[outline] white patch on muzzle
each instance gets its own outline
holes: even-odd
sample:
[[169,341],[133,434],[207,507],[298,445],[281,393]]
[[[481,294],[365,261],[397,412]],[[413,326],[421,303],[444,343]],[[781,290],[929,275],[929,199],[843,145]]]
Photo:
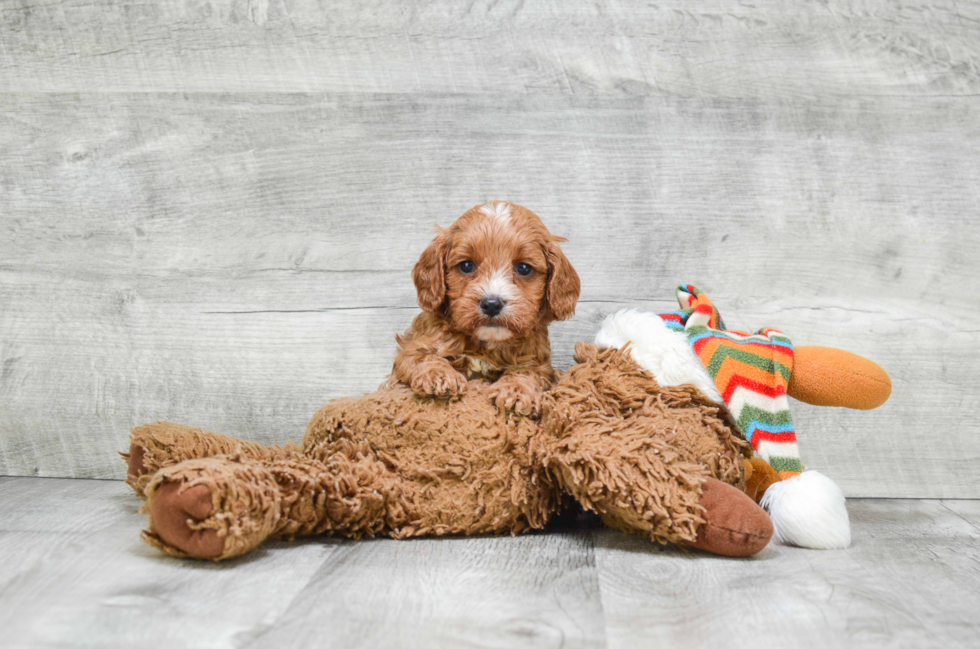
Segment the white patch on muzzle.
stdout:
[[[505,316],[513,301],[519,297],[519,292],[512,280],[510,268],[505,269],[497,268],[483,282],[481,288],[481,297],[498,297],[504,304],[499,316]],[[478,327],[474,333],[479,340],[486,342],[500,342],[512,338],[514,333],[504,326],[487,325]]]
[[513,333],[505,327],[499,326],[481,326],[476,329],[475,334],[476,338],[485,342],[501,342],[509,339],[513,337]]
[[488,297],[497,296],[504,302],[504,308],[502,314],[506,312],[508,303],[518,297],[518,290],[512,280],[510,268],[503,269],[499,268],[494,270],[488,278],[484,282],[482,286],[482,297]]

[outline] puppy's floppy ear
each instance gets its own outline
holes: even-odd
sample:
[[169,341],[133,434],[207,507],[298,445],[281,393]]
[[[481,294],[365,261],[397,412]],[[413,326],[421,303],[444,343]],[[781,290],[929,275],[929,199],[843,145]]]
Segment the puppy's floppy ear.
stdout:
[[558,242],[567,240],[562,237],[554,237],[547,244],[545,249],[548,266],[548,280],[546,292],[546,297],[549,308],[557,320],[564,320],[574,315],[575,308],[580,292],[580,278],[560,248]]
[[434,238],[423,252],[420,258],[413,268],[413,280],[417,290],[419,304],[424,311],[431,313],[437,312],[444,301],[446,289],[445,280],[445,262],[449,244],[449,237],[447,231],[440,228],[439,235]]

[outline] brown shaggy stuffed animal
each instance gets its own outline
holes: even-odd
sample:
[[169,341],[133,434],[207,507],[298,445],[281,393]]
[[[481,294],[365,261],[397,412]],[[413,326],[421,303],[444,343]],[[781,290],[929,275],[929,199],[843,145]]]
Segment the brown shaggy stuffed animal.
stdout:
[[547,325],[572,315],[580,290],[579,278],[552,235],[534,213],[518,205],[496,201],[473,207],[435,237],[416,265],[412,275],[423,311],[399,342],[390,383],[375,393],[330,402],[312,418],[300,447],[270,448],[175,424],[161,423],[134,428],[129,453],[129,482],[146,501],[151,523],[143,538],[170,555],[223,560],[249,551],[268,538],[330,533],[353,537],[383,535],[399,538],[428,535],[520,532],[544,527],[567,493],[615,528],[731,556],[749,556],[765,546],[774,531],[767,514],[742,491],[750,448],[725,413],[693,386],[664,387],[631,359],[628,349],[602,351],[583,343],[576,348],[577,365],[560,377],[552,368]]
[[730,556],[748,556],[765,547],[774,530],[766,513],[742,491],[750,448],[720,409],[692,386],[663,388],[630,357],[629,349],[605,349],[579,342],[574,364],[543,397],[539,421],[497,408],[490,398],[492,385],[477,378],[456,401],[425,399],[400,383],[357,398],[337,399],[320,408],[309,424],[301,446],[267,447],[175,424],[156,423],[132,430],[128,481],[146,502],[150,525],[143,538],[169,555],[220,560],[242,555],[269,538],[329,533],[350,537],[386,535],[395,538],[446,534],[517,533],[544,527],[567,493],[615,529]]

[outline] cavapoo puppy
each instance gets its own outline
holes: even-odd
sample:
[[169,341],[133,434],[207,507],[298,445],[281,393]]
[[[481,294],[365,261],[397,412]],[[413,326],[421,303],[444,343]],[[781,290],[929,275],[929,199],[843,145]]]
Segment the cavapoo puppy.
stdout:
[[413,278],[422,312],[404,334],[396,337],[399,347],[391,377],[411,387],[416,394],[437,397],[455,397],[466,391],[467,379],[479,377],[494,382],[490,393],[497,407],[533,417],[539,414],[542,391],[551,386],[556,376],[551,364],[548,324],[573,316],[581,287],[578,275],[557,244],[566,239],[551,234],[536,214],[521,206],[497,200],[470,209],[432,240],[413,269]]

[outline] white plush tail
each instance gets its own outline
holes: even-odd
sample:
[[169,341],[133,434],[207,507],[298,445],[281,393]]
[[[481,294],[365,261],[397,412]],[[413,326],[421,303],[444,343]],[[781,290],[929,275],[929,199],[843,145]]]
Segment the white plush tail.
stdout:
[[767,510],[773,523],[776,538],[783,543],[811,549],[842,549],[850,546],[851,538],[849,519],[844,495],[836,483],[826,476],[816,471],[808,470],[795,477],[772,484],[766,491],[761,501],[762,507]]

